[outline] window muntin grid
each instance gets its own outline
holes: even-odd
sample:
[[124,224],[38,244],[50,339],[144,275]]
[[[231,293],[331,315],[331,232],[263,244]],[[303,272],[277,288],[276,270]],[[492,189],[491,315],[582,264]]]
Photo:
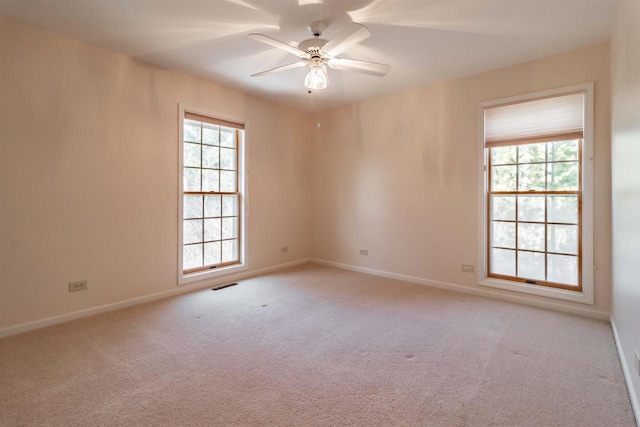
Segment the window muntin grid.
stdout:
[[488,267],[489,277],[518,281],[538,285],[581,291],[581,210],[582,188],[581,176],[582,168],[581,160],[582,140],[570,140],[489,148],[488,169],[489,173],[488,210]]
[[242,130],[184,118],[183,127],[183,200],[182,237],[183,273],[186,274],[240,263],[240,194],[238,190],[238,156]]

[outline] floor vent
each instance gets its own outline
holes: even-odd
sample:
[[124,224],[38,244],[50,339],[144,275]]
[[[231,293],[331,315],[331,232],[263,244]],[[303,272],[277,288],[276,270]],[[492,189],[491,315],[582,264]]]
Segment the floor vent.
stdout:
[[216,291],[227,288],[233,286],[237,285],[238,284],[237,282],[233,282],[225,285],[221,285],[220,287],[210,289],[213,291]]

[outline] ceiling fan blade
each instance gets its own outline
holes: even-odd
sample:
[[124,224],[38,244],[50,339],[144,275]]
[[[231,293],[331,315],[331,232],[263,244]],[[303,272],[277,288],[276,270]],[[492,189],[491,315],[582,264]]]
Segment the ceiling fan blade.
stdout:
[[328,63],[329,67],[334,69],[348,71],[353,71],[380,77],[384,76],[390,71],[390,66],[386,64],[382,64],[364,61],[340,58],[333,58]]
[[308,54],[301,50],[288,44],[264,35],[260,34],[253,33],[248,36],[253,39],[269,45],[286,51],[299,57],[300,58],[304,59],[308,58]]
[[343,52],[350,47],[368,38],[371,34],[369,30],[363,25],[353,22],[352,22],[333,38],[324,45],[322,49],[328,56],[336,56]]
[[250,75],[253,77],[261,76],[267,74],[275,72],[285,71],[291,69],[302,67],[306,65],[306,63],[301,61],[299,62],[298,62],[282,66],[267,70],[257,73]]

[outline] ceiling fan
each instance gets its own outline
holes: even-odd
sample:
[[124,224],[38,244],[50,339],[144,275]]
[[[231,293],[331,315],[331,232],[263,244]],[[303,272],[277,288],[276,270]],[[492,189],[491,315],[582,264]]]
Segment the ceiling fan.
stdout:
[[250,38],[286,51],[298,57],[300,61],[264,71],[252,75],[252,77],[262,76],[266,74],[288,70],[309,65],[310,70],[305,79],[304,85],[311,91],[325,89],[328,84],[327,65],[332,69],[357,72],[380,77],[385,76],[390,69],[389,65],[337,57],[343,52],[352,46],[368,38],[372,33],[363,25],[352,22],[333,38],[328,41],[319,37],[327,26],[321,21],[314,21],[309,27],[313,37],[299,43],[297,48],[288,44],[262,34],[249,34]]

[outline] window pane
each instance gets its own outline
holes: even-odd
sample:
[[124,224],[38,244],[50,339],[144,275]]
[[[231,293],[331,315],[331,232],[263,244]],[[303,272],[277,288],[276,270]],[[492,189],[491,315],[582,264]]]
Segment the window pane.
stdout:
[[562,190],[569,191],[578,191],[578,174],[579,166],[578,162],[565,162],[563,163],[550,163],[547,165],[548,171],[548,189],[552,191],[558,191]]
[[220,195],[205,195],[205,217],[221,217],[221,202]]
[[203,204],[201,195],[184,195],[183,204],[183,216],[185,219],[192,218],[201,218],[203,213]]
[[210,146],[203,146],[202,167],[206,168],[217,169],[219,168],[219,148]]
[[541,164],[521,165],[518,168],[518,190],[522,191],[536,190],[545,191],[545,163]]
[[203,266],[202,247],[201,243],[196,245],[188,245],[183,247],[183,269],[185,270],[199,267]]
[[524,252],[519,250],[518,255],[518,272],[517,276],[522,278],[538,280],[545,280],[545,255],[542,253]]
[[518,249],[534,250],[539,251],[545,251],[545,224],[538,224],[518,223]]
[[497,274],[514,276],[516,272],[515,261],[515,250],[499,249],[491,249],[491,263],[490,268],[492,273]]
[[575,285],[577,286],[578,282],[578,258],[575,256],[558,255],[548,254],[548,281],[554,282],[562,284]]
[[[199,193],[203,192],[209,194],[183,194],[182,208],[183,266],[185,270],[191,270],[204,265],[216,265],[222,263],[239,261],[239,246],[240,196],[236,194],[238,187],[239,135],[243,132],[234,128],[224,127],[194,120],[183,119],[182,163],[183,175],[183,192]],[[230,193],[223,196],[219,192]]]
[[198,219],[199,220],[183,220],[183,243],[186,244],[202,242],[202,227],[203,225],[202,220]]
[[206,170],[206,169],[202,171],[203,177],[202,187],[202,191],[207,192],[219,192],[219,170]]
[[236,149],[230,149],[222,148],[220,151],[220,169],[236,170],[236,162],[235,157]]
[[517,166],[493,166],[492,169],[492,183],[491,181],[493,191],[516,191],[516,180]]
[[505,147],[491,148],[491,162],[493,165],[506,164],[515,164],[517,159],[516,146],[509,146]]
[[222,218],[222,239],[236,238],[238,237],[237,230],[237,218],[234,217]]
[[550,225],[548,227],[548,252],[556,252],[570,254],[578,254],[578,227],[575,225]]
[[201,139],[200,122],[189,120],[184,120],[183,133],[184,141],[200,143]]
[[491,219],[504,220],[515,220],[515,203],[516,199],[515,196],[491,196],[491,207],[492,205],[491,214]]
[[518,146],[519,163],[524,163],[545,162],[546,158],[546,143],[542,143],[538,144],[530,144]]
[[222,212],[223,216],[238,216],[238,195],[222,195],[222,205],[223,203]]
[[221,220],[218,218],[214,219],[205,219],[204,222],[205,229],[204,240],[206,241],[221,240]]
[[220,192],[236,192],[236,172],[230,171],[220,171]]
[[235,261],[239,259],[238,252],[238,242],[235,238],[234,240],[228,240],[222,241],[222,251],[221,262],[226,262]]
[[491,246],[496,247],[511,248],[515,248],[515,223],[497,222],[493,221],[492,223]]
[[219,145],[219,126],[207,123],[203,123],[202,136],[203,140],[203,144],[212,145]]
[[200,181],[201,177],[200,173],[200,169],[188,168],[184,168],[184,172],[183,181],[184,191],[201,191],[201,183]]
[[[487,192],[489,196],[488,228],[489,274],[536,281],[540,285],[556,286],[553,283],[578,285],[580,272],[580,253],[581,153],[582,139],[518,144],[488,149],[489,163]],[[547,125],[544,119],[531,121],[532,129]],[[575,112],[576,120],[581,119],[582,113],[576,103]],[[485,126],[487,118],[489,110],[485,110]],[[488,137],[490,142],[499,141]]]
[[545,210],[544,208],[545,200],[544,196],[518,196],[518,220],[523,221],[540,222],[544,222],[545,216],[544,218]]
[[547,221],[554,223],[571,223],[576,224],[578,221],[578,196],[547,196],[547,204],[548,202],[547,211]]
[[205,243],[204,246],[204,259],[205,265],[215,265],[221,263],[221,242],[217,242]]
[[183,143],[183,160],[185,166],[200,167],[201,163],[200,162],[201,155],[200,144]]
[[549,143],[548,146],[548,162],[556,161],[578,160],[578,155],[579,151],[578,148],[579,140],[572,140],[570,141],[564,141]]
[[220,130],[220,145],[223,147],[235,148],[235,130],[231,128],[227,128],[221,127]]

